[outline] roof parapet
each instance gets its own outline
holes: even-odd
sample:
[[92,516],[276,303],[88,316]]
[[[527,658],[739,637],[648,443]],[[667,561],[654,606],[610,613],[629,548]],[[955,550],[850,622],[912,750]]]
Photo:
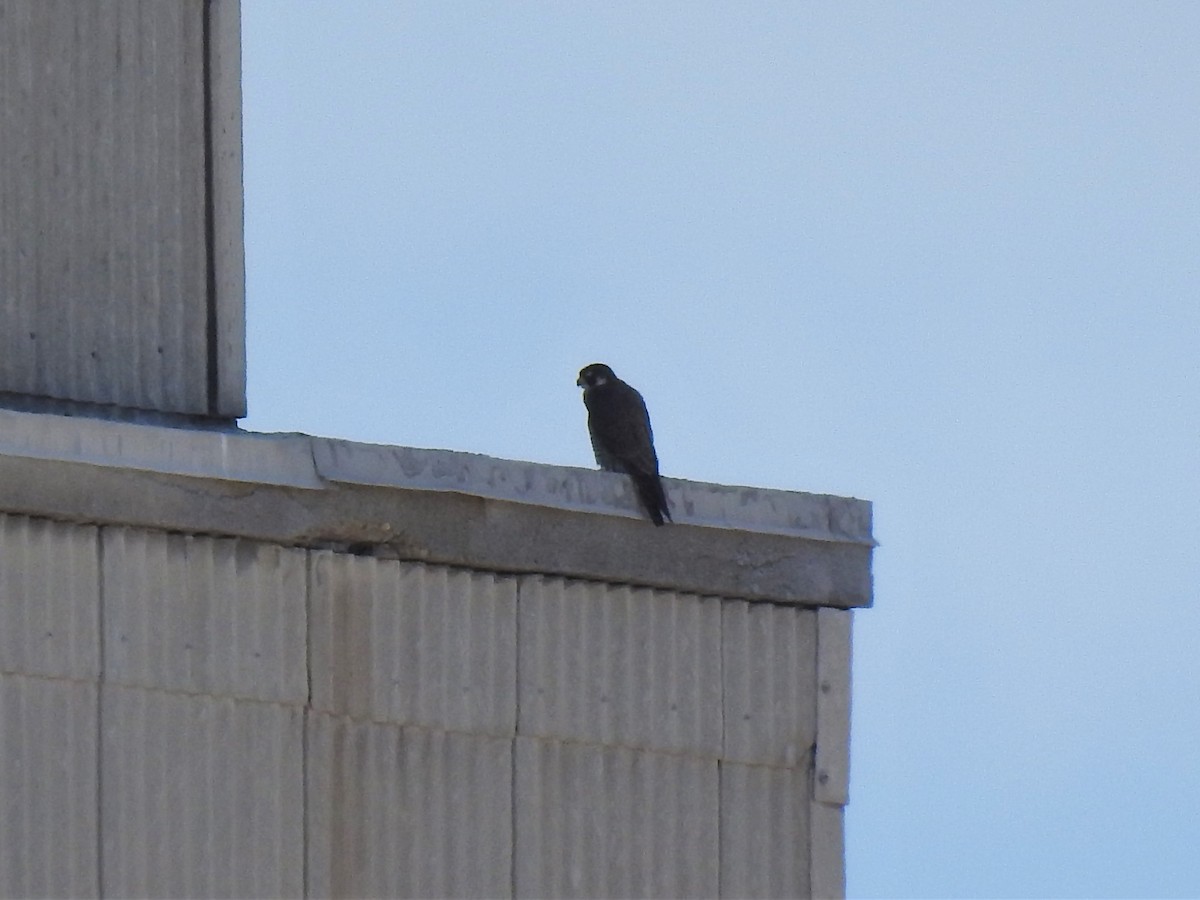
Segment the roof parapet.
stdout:
[[[677,524],[657,530],[645,525],[626,477],[600,471],[495,458],[471,453],[368,444],[303,435],[201,430],[0,410],[0,509],[78,521],[131,524],[182,531],[238,535],[302,546],[330,546],[367,554],[511,571],[532,571],[785,603],[842,607],[870,606],[871,504],[859,499],[665,479]],[[195,503],[198,490],[207,502]]]

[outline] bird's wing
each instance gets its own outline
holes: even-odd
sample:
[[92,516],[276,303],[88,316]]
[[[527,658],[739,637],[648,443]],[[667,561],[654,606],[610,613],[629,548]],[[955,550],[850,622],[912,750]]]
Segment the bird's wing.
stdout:
[[613,385],[599,397],[589,398],[589,424],[594,448],[601,466],[607,468],[604,457],[619,463],[621,468],[631,474],[658,474],[658,463],[653,445],[653,437],[648,414],[643,399],[635,389],[623,383]]

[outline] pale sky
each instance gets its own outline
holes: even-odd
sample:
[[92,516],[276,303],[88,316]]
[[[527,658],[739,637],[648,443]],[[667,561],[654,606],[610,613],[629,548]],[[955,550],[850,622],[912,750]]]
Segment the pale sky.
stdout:
[[306,433],[592,467],[576,373],[585,363],[605,361],[647,397],[664,474],[698,480],[857,496],[876,503],[875,608],[855,614],[853,756],[847,825],[849,894],[856,897],[1200,897],[1200,15],[1200,3],[471,3],[242,0],[250,430]]

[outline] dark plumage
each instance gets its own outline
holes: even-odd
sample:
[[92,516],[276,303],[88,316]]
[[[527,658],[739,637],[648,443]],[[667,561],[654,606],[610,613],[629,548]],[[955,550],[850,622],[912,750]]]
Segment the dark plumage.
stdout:
[[588,412],[588,427],[596,460],[601,469],[630,475],[642,506],[657,527],[672,519],[660,475],[649,416],[643,398],[637,390],[619,379],[606,364],[594,363],[582,369],[576,383],[583,388],[583,399]]

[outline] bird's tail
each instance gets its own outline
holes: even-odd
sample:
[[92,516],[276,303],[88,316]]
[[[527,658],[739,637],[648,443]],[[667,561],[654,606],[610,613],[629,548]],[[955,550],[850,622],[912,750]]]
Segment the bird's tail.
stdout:
[[637,493],[640,501],[653,523],[657,526],[663,525],[665,521],[673,521],[668,506],[667,498],[660,477],[652,474],[638,476],[634,478]]

